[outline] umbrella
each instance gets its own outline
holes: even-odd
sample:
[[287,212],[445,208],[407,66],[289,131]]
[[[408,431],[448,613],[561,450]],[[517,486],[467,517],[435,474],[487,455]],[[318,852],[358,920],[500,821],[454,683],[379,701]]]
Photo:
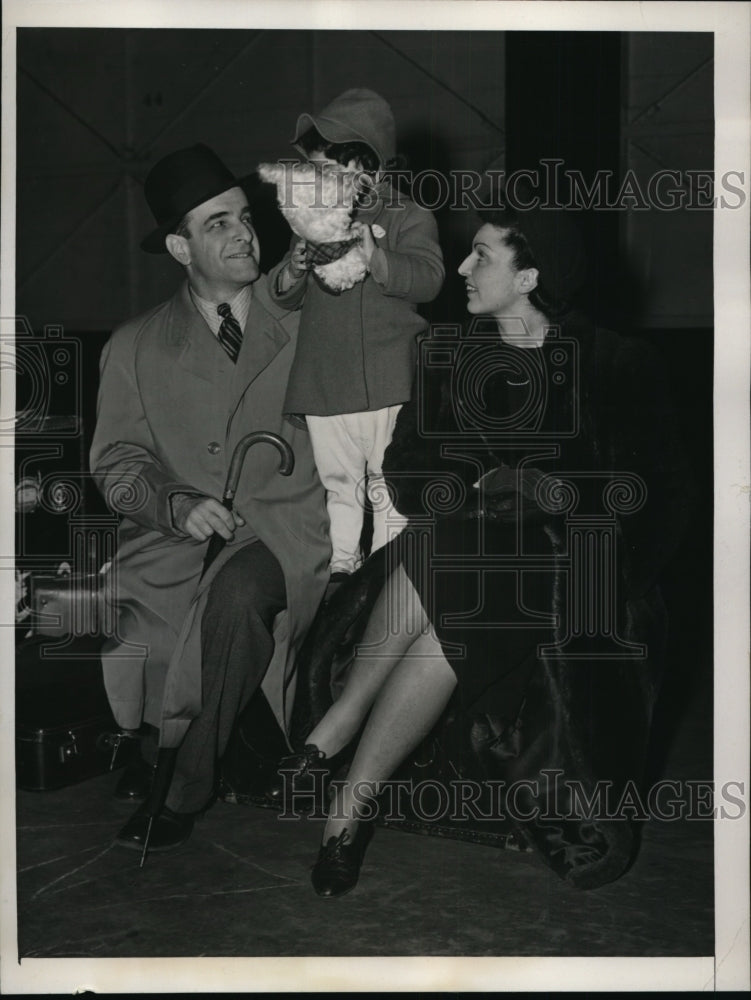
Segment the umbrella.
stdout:
[[[248,449],[255,444],[264,442],[276,446],[282,458],[278,473],[288,477],[294,469],[294,455],[288,442],[275,433],[266,431],[255,431],[243,437],[237,445],[233,454],[222,499],[223,506],[229,511],[233,511],[234,499],[241,471]],[[214,533],[211,538],[205,555],[202,573],[202,577],[226,543],[221,535]]]
[[[227,510],[232,511],[236,492],[242,468],[248,449],[258,443],[272,444],[279,452],[281,459],[279,474],[286,476],[290,476],[294,468],[294,454],[288,442],[275,433],[266,431],[255,431],[243,437],[236,446],[231,461],[221,502]],[[169,748],[159,747],[153,782],[144,807],[148,822],[140,863],[141,868],[145,863],[154,820],[163,809],[174,771],[178,748]],[[224,538],[216,532],[211,537],[204,559],[201,575],[201,580],[206,572],[226,543]]]

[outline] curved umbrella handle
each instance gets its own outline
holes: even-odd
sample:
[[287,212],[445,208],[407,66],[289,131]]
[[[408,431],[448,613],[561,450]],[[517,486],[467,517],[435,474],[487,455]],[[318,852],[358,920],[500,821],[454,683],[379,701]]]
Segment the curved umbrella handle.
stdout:
[[235,448],[230,465],[223,496],[223,502],[232,501],[236,491],[241,471],[248,449],[258,443],[267,443],[273,445],[279,451],[281,459],[279,474],[286,476],[290,476],[294,469],[294,454],[291,447],[287,441],[275,433],[267,431],[257,431],[248,434],[241,439]]
[[[290,476],[294,468],[294,454],[291,447],[287,441],[275,433],[267,431],[256,431],[244,436],[238,443],[233,453],[222,499],[223,506],[229,511],[233,511],[234,496],[238,485],[240,474],[248,449],[258,443],[268,443],[277,448],[281,457],[279,473],[285,476]],[[215,532],[211,537],[205,554],[201,576],[205,574],[208,568],[225,545],[225,539]]]

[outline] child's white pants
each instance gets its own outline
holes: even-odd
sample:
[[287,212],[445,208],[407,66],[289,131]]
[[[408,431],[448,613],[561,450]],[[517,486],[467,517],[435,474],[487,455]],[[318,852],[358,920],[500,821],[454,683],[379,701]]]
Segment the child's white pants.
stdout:
[[326,491],[332,549],[331,572],[353,572],[363,562],[359,544],[363,522],[365,491],[373,509],[373,538],[371,551],[378,549],[402,530],[407,521],[393,506],[383,477],[382,466],[385,451],[391,440],[400,405],[394,405],[380,410],[325,416],[306,415],[306,419],[318,472]]

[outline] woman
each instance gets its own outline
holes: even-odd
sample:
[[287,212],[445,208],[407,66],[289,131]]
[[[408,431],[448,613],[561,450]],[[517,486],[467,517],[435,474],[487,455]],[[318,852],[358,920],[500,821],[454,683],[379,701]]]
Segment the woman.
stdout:
[[[411,523],[395,544],[396,564],[374,607],[341,696],[311,732],[303,752],[282,762],[296,785],[311,768],[326,768],[365,724],[346,781],[336,787],[312,881],[320,896],[337,896],[356,885],[368,830],[362,821],[379,787],[431,730],[453,697],[461,710],[473,714],[492,704],[513,723],[542,645],[560,640],[571,620],[556,591],[555,553],[565,547],[564,498],[576,494],[578,514],[603,515],[598,506],[609,477],[623,473],[634,492],[633,515],[617,519],[618,563],[612,579],[596,581],[622,604],[650,592],[673,548],[681,520],[675,492],[661,484],[681,481],[664,394],[657,367],[642,345],[593,328],[567,305],[584,280],[584,262],[578,238],[562,212],[515,213],[505,211],[487,215],[459,272],[466,282],[468,313],[493,320],[474,322],[467,337],[433,340],[436,372],[424,371],[420,391],[401,413],[383,468],[397,508]],[[579,655],[597,655],[598,629],[578,629]],[[657,486],[655,468],[674,466]],[[620,641],[611,624],[609,640]],[[561,479],[575,484],[566,492]]]

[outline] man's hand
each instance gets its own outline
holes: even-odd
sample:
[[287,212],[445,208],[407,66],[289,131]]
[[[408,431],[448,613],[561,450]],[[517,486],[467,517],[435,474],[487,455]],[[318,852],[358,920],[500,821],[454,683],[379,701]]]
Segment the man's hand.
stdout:
[[309,268],[306,256],[306,241],[301,239],[296,244],[291,252],[290,259],[288,263],[288,269],[290,276],[294,282],[298,281]]
[[246,523],[239,513],[227,510],[220,501],[212,497],[204,497],[177,493],[172,496],[172,519],[177,530],[188,535],[197,541],[206,541],[212,534],[217,533],[227,541],[232,540],[236,528]]
[[291,252],[289,261],[278,273],[276,281],[278,293],[285,293],[302,278],[309,268],[306,256],[306,241],[301,239],[295,245]]

